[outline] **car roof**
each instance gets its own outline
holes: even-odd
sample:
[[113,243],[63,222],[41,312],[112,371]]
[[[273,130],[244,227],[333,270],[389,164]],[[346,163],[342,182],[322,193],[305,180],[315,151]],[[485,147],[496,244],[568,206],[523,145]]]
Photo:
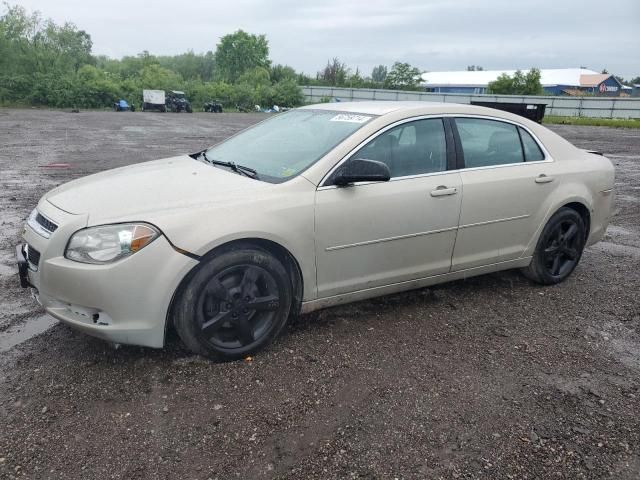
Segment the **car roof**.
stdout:
[[362,101],[360,102],[337,102],[325,103],[303,106],[302,109],[324,110],[375,115],[384,115],[401,109],[430,108],[441,112],[444,105],[451,105],[438,102],[408,101]]
[[341,102],[322,103],[304,106],[300,109],[322,110],[352,113],[356,113],[381,116],[394,112],[399,112],[405,110],[409,110],[415,114],[417,109],[422,114],[444,114],[451,113],[488,114],[509,118],[514,118],[513,114],[502,115],[507,112],[505,112],[474,105],[453,103],[418,101],[391,101],[381,100],[379,101]]
[[458,114],[481,115],[510,121],[531,126],[534,123],[521,116],[497,109],[467,104],[420,101],[389,101],[382,100],[378,101],[346,102],[337,102],[308,105],[300,108],[305,109],[331,111],[347,113],[382,116],[392,113],[396,116],[406,111],[408,116],[423,115]]

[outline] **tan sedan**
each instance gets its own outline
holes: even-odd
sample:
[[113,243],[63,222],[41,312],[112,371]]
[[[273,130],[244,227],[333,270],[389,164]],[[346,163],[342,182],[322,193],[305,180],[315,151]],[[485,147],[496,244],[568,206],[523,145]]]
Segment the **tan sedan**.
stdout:
[[189,349],[210,357],[238,358],[257,351],[276,337],[292,314],[501,270],[519,268],[532,280],[549,285],[566,280],[578,263],[584,247],[602,239],[612,210],[614,169],[608,158],[578,149],[543,126],[505,112],[466,105],[396,102],[363,102],[314,105],[279,114],[215,146],[192,155],[184,155],[108,171],[68,183],[44,195],[29,218],[17,253],[23,286],[33,287],[47,312],[68,325],[111,342],[163,347],[166,329],[173,324]]

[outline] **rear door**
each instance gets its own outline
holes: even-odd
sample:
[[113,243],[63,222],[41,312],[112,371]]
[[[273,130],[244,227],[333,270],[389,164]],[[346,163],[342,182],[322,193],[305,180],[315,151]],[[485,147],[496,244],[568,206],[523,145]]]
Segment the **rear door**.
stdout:
[[470,117],[457,117],[454,122],[463,190],[460,223],[452,261],[452,271],[461,270],[515,259],[521,256],[538,228],[544,215],[544,201],[554,186],[553,161],[527,129],[513,123],[486,118]]

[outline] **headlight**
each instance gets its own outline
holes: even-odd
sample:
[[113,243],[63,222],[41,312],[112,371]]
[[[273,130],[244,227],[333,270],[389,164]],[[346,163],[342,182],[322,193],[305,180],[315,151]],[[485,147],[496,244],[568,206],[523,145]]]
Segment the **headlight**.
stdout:
[[161,234],[153,226],[146,224],[126,224],[108,225],[88,228],[75,232],[68,243],[65,253],[65,258],[83,263],[100,264],[111,263],[131,255],[140,250],[157,238]]

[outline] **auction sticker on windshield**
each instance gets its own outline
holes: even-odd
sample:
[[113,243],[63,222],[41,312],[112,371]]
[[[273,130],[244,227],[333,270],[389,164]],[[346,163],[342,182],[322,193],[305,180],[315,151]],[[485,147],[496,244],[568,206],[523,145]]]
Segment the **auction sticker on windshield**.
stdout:
[[350,114],[339,114],[330,119],[330,121],[337,122],[363,123],[364,123],[371,119],[370,116]]

